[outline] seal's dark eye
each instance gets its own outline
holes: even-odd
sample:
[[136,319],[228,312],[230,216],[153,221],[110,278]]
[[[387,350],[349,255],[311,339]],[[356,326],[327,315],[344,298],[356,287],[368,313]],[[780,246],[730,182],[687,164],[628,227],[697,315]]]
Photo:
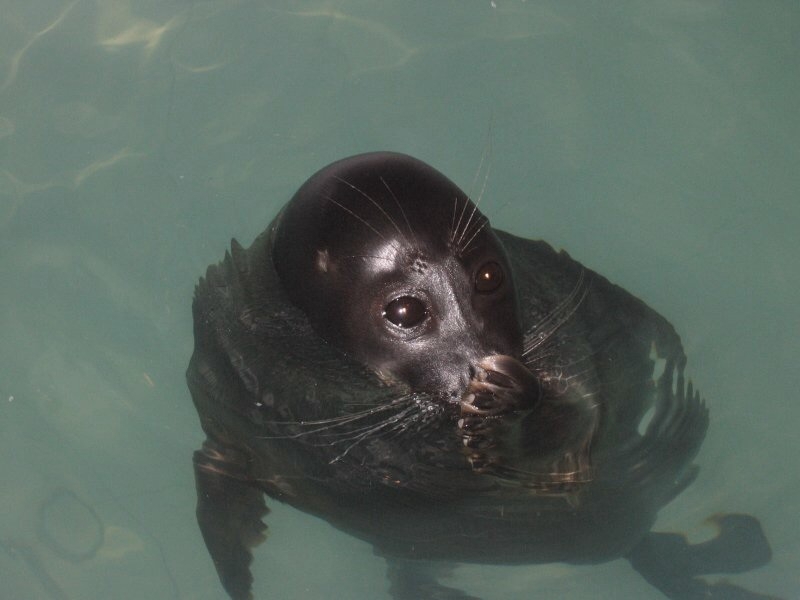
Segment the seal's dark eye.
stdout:
[[477,271],[475,279],[475,289],[481,293],[489,293],[498,289],[503,282],[504,276],[502,267],[496,262],[491,261],[482,265]]
[[395,325],[402,328],[410,328],[422,322],[427,315],[427,310],[423,302],[416,298],[409,296],[402,296],[391,301],[383,310],[383,317]]

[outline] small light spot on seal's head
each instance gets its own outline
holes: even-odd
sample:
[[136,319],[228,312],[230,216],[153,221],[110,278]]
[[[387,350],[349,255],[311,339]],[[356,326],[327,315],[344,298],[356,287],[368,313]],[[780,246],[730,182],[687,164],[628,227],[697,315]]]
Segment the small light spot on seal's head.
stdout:
[[315,266],[318,271],[322,273],[327,273],[329,268],[330,260],[329,252],[327,248],[317,250],[316,255],[316,261]]

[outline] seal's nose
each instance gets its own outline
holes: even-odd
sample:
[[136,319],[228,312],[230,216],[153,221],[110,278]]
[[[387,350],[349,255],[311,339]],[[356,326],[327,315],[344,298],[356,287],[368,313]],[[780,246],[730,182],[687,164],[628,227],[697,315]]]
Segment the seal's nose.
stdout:
[[437,360],[432,374],[438,381],[438,391],[449,402],[459,402],[468,389],[479,368],[480,358],[472,353],[458,352],[448,352]]
[[444,389],[447,390],[447,395],[450,401],[454,402],[458,402],[466,391],[475,372],[474,368],[469,364],[461,368],[456,368],[447,376],[447,380]]
[[466,368],[452,378],[449,394],[450,398],[457,401],[462,400],[464,396],[472,390],[476,384],[485,381],[492,376],[492,372],[488,371],[486,367],[495,364],[486,362],[496,357],[491,356],[475,360],[467,364]]

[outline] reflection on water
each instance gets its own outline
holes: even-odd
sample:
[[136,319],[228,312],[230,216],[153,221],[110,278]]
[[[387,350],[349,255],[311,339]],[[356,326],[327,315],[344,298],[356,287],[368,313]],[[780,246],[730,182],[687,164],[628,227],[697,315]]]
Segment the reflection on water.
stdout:
[[[392,149],[420,156],[468,187],[480,161],[487,125],[492,121],[491,173],[482,207],[497,227],[528,237],[543,237],[644,298],[683,332],[692,374],[711,407],[711,429],[698,459],[702,471],[696,483],[662,513],[657,529],[686,530],[694,541],[710,534],[702,519],[720,510],[735,510],[759,515],[774,547],[774,561],[760,571],[730,578],[747,587],[791,598],[800,594],[800,484],[796,477],[798,404],[792,359],[798,354],[798,204],[797,7],[790,3],[712,3],[677,0],[635,1],[595,7],[518,0],[386,6],[360,2],[171,2],[0,0],[0,449],[0,569],[6,593],[21,598],[218,598],[220,591],[194,522],[194,485],[188,464],[200,434],[182,374],[192,345],[189,308],[194,281],[234,237],[249,243],[310,172],[336,158],[365,150]],[[384,566],[369,548],[306,516],[274,506],[270,539],[257,558],[261,594],[285,597],[385,597]],[[560,566],[459,569],[458,578],[475,595],[489,598],[548,597],[657,597],[621,563],[588,568]]]

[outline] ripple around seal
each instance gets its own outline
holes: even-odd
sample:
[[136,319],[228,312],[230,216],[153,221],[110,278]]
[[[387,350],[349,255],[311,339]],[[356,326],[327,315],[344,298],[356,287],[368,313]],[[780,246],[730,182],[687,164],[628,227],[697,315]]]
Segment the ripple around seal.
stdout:
[[79,563],[93,558],[104,543],[105,527],[93,508],[78,498],[72,491],[62,488],[54,491],[43,504],[39,512],[38,534],[41,541],[59,557],[73,563]]

